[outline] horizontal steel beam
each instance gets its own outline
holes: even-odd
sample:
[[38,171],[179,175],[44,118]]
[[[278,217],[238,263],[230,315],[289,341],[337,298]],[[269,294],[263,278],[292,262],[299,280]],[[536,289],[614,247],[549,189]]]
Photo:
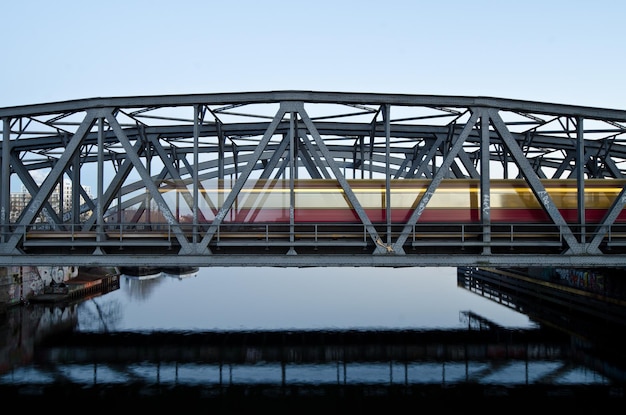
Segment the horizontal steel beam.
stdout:
[[528,111],[555,115],[576,116],[614,120],[626,120],[626,111],[619,110],[521,100],[476,96],[419,95],[340,92],[310,91],[292,90],[294,91],[276,91],[228,93],[172,95],[94,98],[39,104],[0,108],[0,117],[31,116],[50,113],[80,111],[88,108],[161,107],[170,107],[200,105],[215,105],[269,103],[275,103],[287,101],[300,101],[312,103],[329,103],[359,105],[383,104],[394,105],[444,107],[489,107],[512,111]]
[[218,255],[165,255],[127,254],[121,253],[101,255],[88,254],[66,255],[27,254],[9,255],[0,255],[0,266],[169,266],[222,267],[383,267],[391,268],[398,267],[457,267],[461,266],[500,267],[550,266],[557,267],[626,267],[626,255],[576,255],[556,254],[552,255],[498,254],[485,255],[475,254],[442,255],[438,254],[403,255],[384,254],[376,255],[367,254],[361,255],[290,255],[286,254],[242,255],[238,254]]

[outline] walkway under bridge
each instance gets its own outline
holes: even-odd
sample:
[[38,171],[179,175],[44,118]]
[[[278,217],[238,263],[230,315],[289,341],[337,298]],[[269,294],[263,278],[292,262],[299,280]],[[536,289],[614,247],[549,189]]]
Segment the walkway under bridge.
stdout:
[[626,266],[625,159],[626,111],[496,98],[298,91],[261,92],[100,98],[0,108],[2,122],[0,206],[0,266],[24,265],[155,266],[383,266]]

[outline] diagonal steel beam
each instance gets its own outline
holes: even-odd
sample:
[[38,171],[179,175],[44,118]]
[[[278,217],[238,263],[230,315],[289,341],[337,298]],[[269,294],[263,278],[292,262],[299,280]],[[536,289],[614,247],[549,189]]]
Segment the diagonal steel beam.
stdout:
[[587,250],[590,252],[599,252],[599,245],[608,233],[610,228],[613,224],[623,209],[626,204],[626,187],[624,187],[614,201],[612,205],[593,234],[593,237],[591,241],[587,246]]
[[213,221],[206,233],[198,245],[198,249],[204,250],[210,254],[208,245],[214,236],[227,212],[229,211],[251,173],[254,169],[261,156],[279,124],[288,110],[283,102],[280,107],[249,160],[246,166],[240,175]]
[[[98,112],[97,110],[88,110],[83,120],[77,130],[68,143],[65,150],[49,173],[36,194],[31,201],[29,208],[21,219],[20,224],[25,225],[31,224],[40,212],[61,177],[77,154],[84,138],[91,129],[95,123]],[[23,237],[23,233],[14,233],[7,242],[0,248],[2,252],[12,252],[17,250],[17,246],[19,242]]]
[[438,150],[445,142],[445,138],[439,135],[436,140],[432,142],[432,144],[423,158],[424,159],[419,159],[420,163],[415,173],[415,177],[419,178],[423,176],[427,177],[429,166],[430,161],[433,167],[435,164],[434,159],[438,152]]
[[[198,187],[198,194],[202,197],[213,214],[216,214],[218,210],[215,203],[211,199],[208,194],[202,183],[203,176],[199,176],[197,185]],[[218,166],[217,179],[223,179],[224,175],[224,163],[223,156],[220,156],[217,162]],[[185,165],[186,172],[193,172],[194,169],[185,155],[184,155],[178,159]],[[203,169],[203,163],[199,163],[201,164],[195,167],[199,171]],[[214,178],[213,176],[208,178]]]
[[[109,184],[103,196],[103,200],[101,205],[104,213],[109,208],[121,188],[124,181],[129,175],[132,172],[133,164],[129,159],[125,157],[122,162],[120,167],[114,177]],[[83,226],[83,230],[86,231],[92,228],[96,221],[96,215],[91,215],[85,222]],[[139,139],[133,146],[133,153],[138,154],[142,150],[143,146]],[[116,208],[121,210],[121,205]]]
[[[174,180],[175,184],[183,182],[182,178],[178,169],[174,165],[174,161],[167,153],[155,135],[149,133],[148,140],[152,145],[161,160],[168,175]],[[193,195],[189,191],[186,186],[180,188],[183,199],[189,208],[193,209],[194,206],[193,201]],[[176,191],[178,194],[179,186],[175,186]]]
[[503,140],[528,184],[538,200],[550,217],[554,224],[558,226],[563,237],[573,254],[582,253],[583,249],[580,243],[576,239],[568,223],[566,222],[543,185],[539,177],[534,171],[517,143],[496,110],[492,109],[487,109],[492,124]]
[[103,109],[103,115],[107,120],[126,152],[126,156],[130,159],[135,169],[142,179],[144,184],[153,198],[157,203],[158,207],[170,226],[181,247],[181,253],[188,254],[193,252],[191,245],[188,241],[176,219],[169,208],[142,162],[128,138],[115,117],[112,111]]
[[[300,155],[304,162],[311,177],[312,178],[320,178],[323,176],[326,180],[331,178],[322,160],[319,156],[319,154],[314,147],[314,146],[305,134],[300,134],[299,140],[304,144],[304,148],[300,150]],[[313,160],[310,160],[312,156]]]
[[[11,164],[16,173],[28,191],[32,195],[36,195],[40,189],[36,182],[32,177],[29,170],[24,165],[21,159],[17,155],[13,154],[11,156]],[[62,219],[58,217],[58,216],[50,204],[48,200],[45,200],[42,209],[44,215],[50,224],[55,230],[59,230],[59,224],[62,224]],[[20,225],[27,225],[30,223],[23,223],[20,217],[17,224]],[[23,213],[28,212],[28,206]]]
[[465,141],[472,131],[480,115],[479,111],[473,111],[468,121],[458,136],[453,138],[452,147],[445,157],[441,165],[434,176],[419,202],[406,223],[400,235],[393,245],[393,251],[397,254],[405,254],[403,246],[413,227],[417,222],[437,188],[447,173],[456,156],[460,151]]
[[314,139],[318,149],[322,154],[343,190],[352,207],[355,211],[364,225],[370,237],[376,245],[375,254],[388,252],[383,245],[378,233],[357,198],[349,184],[341,172],[340,168],[336,164],[332,155],[326,146],[324,142],[311,119],[305,111],[303,103],[294,103],[295,109],[300,115],[305,125]]

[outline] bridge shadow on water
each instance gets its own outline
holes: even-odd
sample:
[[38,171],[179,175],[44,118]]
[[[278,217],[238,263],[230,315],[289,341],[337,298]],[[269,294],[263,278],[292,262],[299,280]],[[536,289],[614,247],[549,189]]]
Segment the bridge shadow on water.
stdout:
[[[71,324],[73,305],[61,309],[39,306],[27,310],[11,310],[1,332],[6,340],[0,356],[0,395],[4,403],[15,403],[18,408],[37,410],[59,409],[67,413],[110,413],[115,410],[172,411],[183,413],[238,413],[265,411],[272,413],[348,413],[390,411],[465,413],[476,410],[484,413],[542,409],[578,413],[606,413],[623,404],[626,375],[626,354],[618,340],[625,327],[616,319],[573,306],[574,301],[552,300],[550,292],[525,292],[521,285],[513,289],[491,274],[459,272],[458,285],[525,313],[540,324],[533,328],[511,329],[498,326],[470,312],[464,313],[467,328],[448,330],[330,330],[254,331],[76,332]],[[30,336],[25,336],[24,320],[44,320],[46,315],[66,315],[54,329],[45,333],[38,324]]]

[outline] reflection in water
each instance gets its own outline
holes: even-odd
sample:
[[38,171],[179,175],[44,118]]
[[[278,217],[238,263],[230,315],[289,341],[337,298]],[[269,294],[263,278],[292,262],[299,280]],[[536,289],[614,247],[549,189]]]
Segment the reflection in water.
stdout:
[[131,396],[147,408],[163,409],[163,405],[190,405],[196,402],[227,413],[238,409],[331,410],[389,409],[390,405],[436,400],[440,410],[483,399],[515,401],[521,404],[554,398],[555,406],[594,413],[624,396],[625,367],[621,348],[605,348],[624,327],[602,324],[602,330],[591,331],[592,321],[585,325],[571,305],[558,307],[545,300],[549,293],[508,290],[476,275],[450,273],[443,277],[440,270],[413,270],[357,273],[296,275],[286,270],[273,270],[263,275],[211,269],[201,271],[192,278],[172,278],[167,273],[148,280],[123,275],[118,290],[63,310],[52,307],[11,309],[1,330],[6,343],[2,345],[0,383],[3,395],[32,403],[32,390],[46,402],[67,402],[84,397],[107,411]]
[[[119,300],[114,299],[114,300],[103,302],[99,302],[91,299],[86,301],[81,306],[80,315],[82,321],[89,321],[92,327],[96,327],[100,331],[106,333],[112,331],[123,318],[123,308]],[[78,327],[78,321],[77,324],[73,327]]]
[[120,284],[124,285],[124,291],[130,299],[134,300],[143,301],[148,299],[155,288],[158,285],[162,282],[162,271],[157,271],[159,272],[137,276],[132,276],[124,274],[121,275]]

